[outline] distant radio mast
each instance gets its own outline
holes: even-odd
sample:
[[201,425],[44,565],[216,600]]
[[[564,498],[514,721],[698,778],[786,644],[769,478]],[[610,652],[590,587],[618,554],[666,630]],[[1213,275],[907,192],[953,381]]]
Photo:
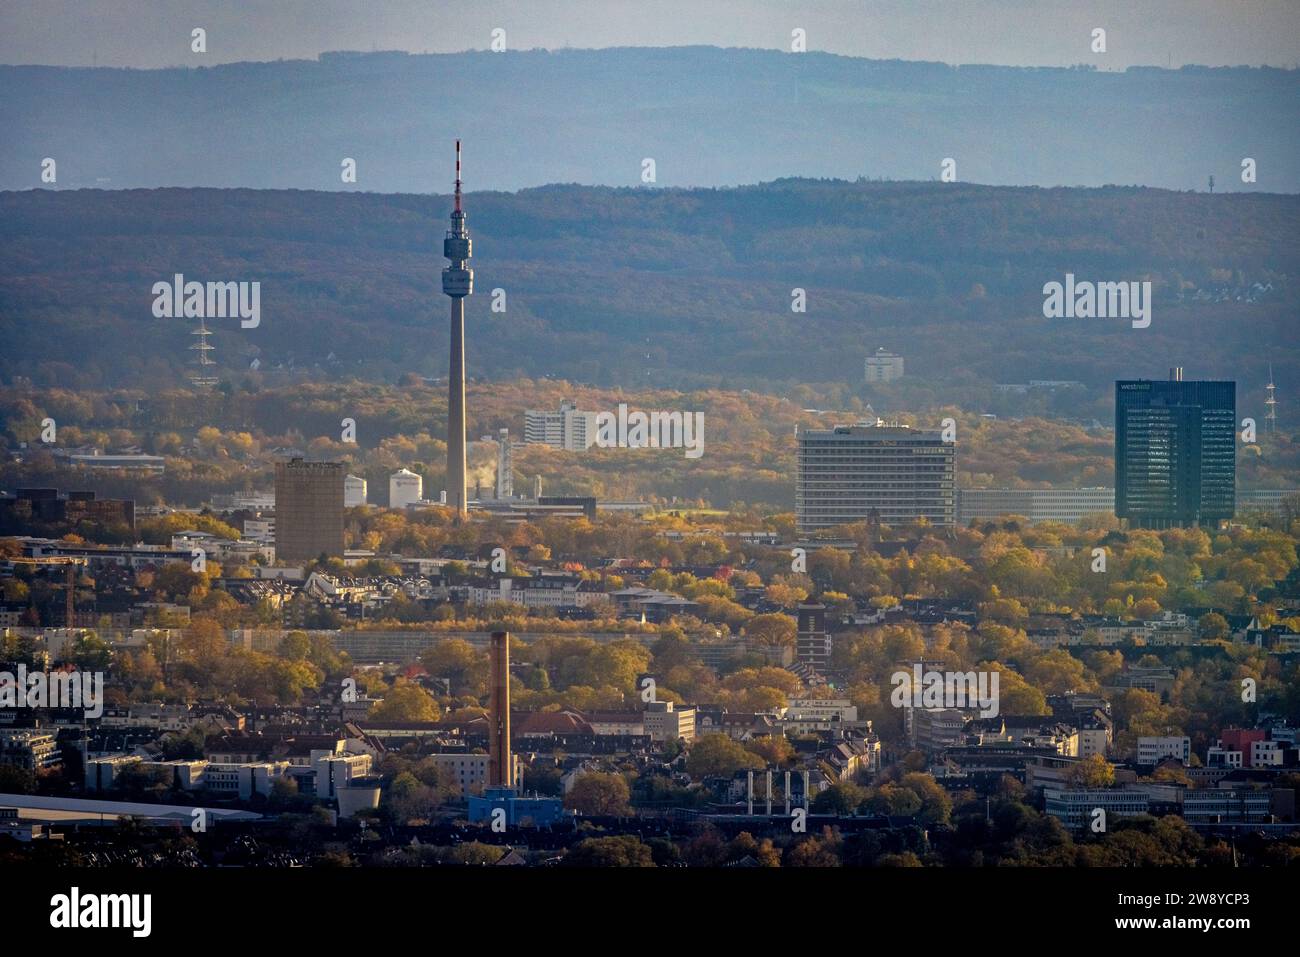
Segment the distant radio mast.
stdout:
[[198,327],[191,331],[191,335],[199,338],[188,348],[197,353],[193,361],[195,367],[189,376],[190,381],[196,388],[207,389],[216,385],[218,380],[212,369],[216,364],[209,354],[216,348],[208,342],[207,338],[211,333],[206,327],[204,320],[201,316]]
[[1265,419],[1268,424],[1268,431],[1273,434],[1276,429],[1276,410],[1275,387],[1271,365],[1271,362],[1269,365],[1269,382],[1266,387],[1267,393],[1267,397],[1265,402],[1267,409]]

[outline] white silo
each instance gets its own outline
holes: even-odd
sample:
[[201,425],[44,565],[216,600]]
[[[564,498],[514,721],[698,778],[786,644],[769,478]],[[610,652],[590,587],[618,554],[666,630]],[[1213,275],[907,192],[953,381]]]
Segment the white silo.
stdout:
[[365,505],[367,501],[367,483],[365,479],[354,475],[347,475],[344,484],[344,507],[356,507]]
[[423,499],[422,486],[422,476],[404,468],[390,475],[390,507],[397,508],[404,508]]

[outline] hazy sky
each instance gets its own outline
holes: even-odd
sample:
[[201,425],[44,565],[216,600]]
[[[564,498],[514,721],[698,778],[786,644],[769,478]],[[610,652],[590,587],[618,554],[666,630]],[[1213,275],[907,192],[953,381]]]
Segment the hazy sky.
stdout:
[[[316,0],[0,0],[0,63],[149,67],[209,65],[232,61],[314,57],[324,50],[400,49],[415,52],[445,52],[488,48],[493,28],[504,28],[508,48],[706,45],[789,49],[792,29],[805,29],[809,49],[862,57],[1017,65],[1095,64],[1099,69],[1122,69],[1133,64],[1267,65],[1294,67],[1300,60],[1300,0],[809,0]],[[207,54],[190,52],[190,33],[196,26],[207,30]],[[1107,53],[1091,51],[1092,29],[1106,29]]]

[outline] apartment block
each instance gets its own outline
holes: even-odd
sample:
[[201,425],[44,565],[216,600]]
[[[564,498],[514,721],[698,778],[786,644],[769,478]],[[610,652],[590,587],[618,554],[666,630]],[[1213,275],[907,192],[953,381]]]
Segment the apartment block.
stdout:
[[559,449],[570,451],[585,451],[594,443],[596,436],[596,413],[578,410],[573,402],[564,400],[558,411],[530,410],[525,411],[524,441],[528,444],[543,444]]
[[1137,743],[1137,760],[1139,765],[1153,765],[1170,758],[1174,758],[1186,764],[1190,762],[1190,738],[1185,736],[1139,736]]
[[689,706],[675,705],[672,701],[648,702],[644,715],[644,733],[648,734],[653,742],[662,742],[683,740],[689,742],[695,739],[695,709]]

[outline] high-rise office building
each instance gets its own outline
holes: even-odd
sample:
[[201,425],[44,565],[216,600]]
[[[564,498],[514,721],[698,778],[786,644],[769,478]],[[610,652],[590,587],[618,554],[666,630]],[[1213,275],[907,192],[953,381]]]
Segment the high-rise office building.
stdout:
[[954,444],[944,441],[940,432],[877,423],[801,432],[798,437],[796,508],[798,528],[803,532],[867,520],[886,525],[904,525],[923,519],[936,526],[954,525]]
[[345,467],[343,463],[305,461],[300,458],[276,462],[275,481],[276,507],[275,511],[276,561],[311,561],[323,554],[332,557],[342,557],[344,548],[344,528],[343,519]]
[[1170,379],[1116,381],[1115,514],[1133,527],[1158,528],[1214,524],[1234,517],[1236,434],[1235,381],[1183,381],[1181,368],[1172,370]]
[[572,451],[585,451],[594,443],[596,436],[596,413],[579,410],[571,400],[563,400],[559,411],[529,410],[525,412],[524,441],[529,444],[545,444],[554,448]]

